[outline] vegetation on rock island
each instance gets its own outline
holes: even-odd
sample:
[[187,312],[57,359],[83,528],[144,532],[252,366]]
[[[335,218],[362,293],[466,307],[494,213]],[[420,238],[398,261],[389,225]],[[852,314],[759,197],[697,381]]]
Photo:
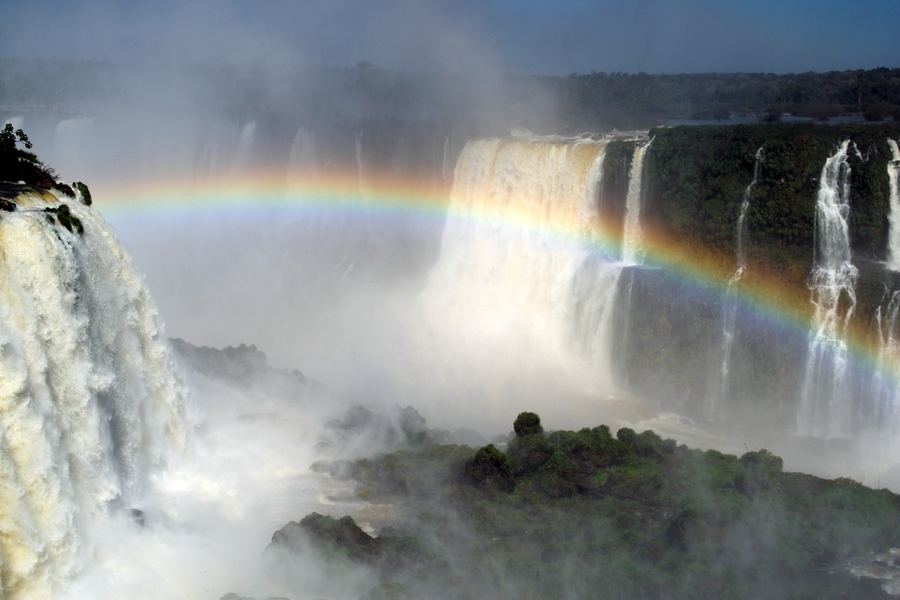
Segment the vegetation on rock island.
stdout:
[[574,431],[543,432],[536,413],[521,413],[504,451],[500,442],[476,450],[465,446],[431,444],[344,464],[337,470],[358,481],[360,498],[406,504],[405,514],[418,515],[373,537],[363,532],[349,516],[338,519],[315,514],[288,525],[273,536],[273,546],[290,550],[303,542],[327,557],[364,565],[377,575],[368,598],[561,598],[884,598],[877,581],[852,576],[849,566],[900,544],[900,497],[887,490],[874,490],[848,479],[827,480],[804,474],[783,472],[781,459],[763,449],[738,456],[692,449],[649,431],[639,433],[625,427],[613,435],[606,425]]

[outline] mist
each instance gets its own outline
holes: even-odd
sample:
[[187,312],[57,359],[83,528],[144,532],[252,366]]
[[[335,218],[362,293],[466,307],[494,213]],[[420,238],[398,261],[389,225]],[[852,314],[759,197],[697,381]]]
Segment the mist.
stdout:
[[[840,8],[827,20],[820,5],[777,10],[693,2],[677,10],[659,3],[504,3],[386,0],[375,2],[231,2],[147,5],[102,0],[73,4],[0,2],[13,29],[0,41],[2,116],[27,131],[40,158],[65,180],[88,182],[97,208],[143,273],[169,337],[217,349],[251,344],[266,356],[242,379],[239,361],[214,376],[183,354],[177,359],[190,387],[188,443],[184,452],[167,455],[134,505],[93,522],[84,567],[59,598],[220,598],[229,592],[257,597],[358,597],[371,587],[373,574],[363,568],[340,569],[306,550],[283,561],[264,552],[275,531],[313,511],[354,517],[370,534],[401,521],[401,507],[360,501],[352,484],[310,467],[318,461],[348,460],[408,447],[387,434],[401,407],[413,406],[433,429],[447,430],[447,441],[474,444],[506,436],[520,411],[538,411],[548,431],[600,425],[652,430],[691,446],[739,454],[765,447],[785,458],[785,468],[900,490],[892,432],[882,431],[859,443],[798,439],[765,425],[705,420],[632,393],[598,372],[596,358],[560,331],[559,299],[569,292],[561,274],[576,278],[580,250],[546,232],[513,232],[449,214],[458,159],[470,140],[515,135],[524,139],[584,145],[600,136],[578,138],[553,86],[530,75],[560,76],[573,72],[790,72],[868,68],[900,62],[894,33],[886,24],[900,21],[897,3],[880,3],[862,11]],[[291,195],[348,178],[357,182],[351,207],[333,211]],[[428,211],[382,211],[377,198],[392,186],[430,196]],[[356,405],[387,417],[364,436],[328,437]],[[866,37],[866,48],[832,42]],[[544,280],[524,273],[537,264]]]

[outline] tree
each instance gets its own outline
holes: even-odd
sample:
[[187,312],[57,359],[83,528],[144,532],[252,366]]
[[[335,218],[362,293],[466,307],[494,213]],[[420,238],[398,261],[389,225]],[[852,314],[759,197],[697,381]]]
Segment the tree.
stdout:
[[[7,123],[0,133],[0,181],[23,181],[27,183],[49,188],[56,184],[56,176],[53,170],[43,164],[34,153],[27,151],[34,147],[22,129],[14,130],[12,123]],[[22,150],[19,145],[25,146]]]
[[536,413],[530,412],[523,412],[519,414],[514,422],[514,430],[516,435],[520,437],[526,435],[539,434],[543,432],[539,417]]

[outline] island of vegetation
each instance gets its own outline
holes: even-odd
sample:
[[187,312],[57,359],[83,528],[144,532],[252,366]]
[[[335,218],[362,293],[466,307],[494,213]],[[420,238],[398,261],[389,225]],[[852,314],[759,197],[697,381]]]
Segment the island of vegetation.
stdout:
[[830,480],[782,470],[782,459],[762,449],[739,456],[692,449],[649,431],[619,430],[614,436],[606,425],[575,431],[543,431],[538,415],[524,411],[516,418],[511,440],[478,448],[429,442],[429,437],[410,436],[416,447],[353,462],[331,463],[318,468],[357,481],[359,499],[403,504],[411,518],[372,537],[347,516],[338,519],[314,513],[275,532],[269,551],[292,553],[311,548],[335,568],[365,568],[373,577],[366,599],[407,598],[735,598],[886,598],[899,592],[900,569],[892,566],[900,545],[900,496],[885,489],[875,491],[847,478]]

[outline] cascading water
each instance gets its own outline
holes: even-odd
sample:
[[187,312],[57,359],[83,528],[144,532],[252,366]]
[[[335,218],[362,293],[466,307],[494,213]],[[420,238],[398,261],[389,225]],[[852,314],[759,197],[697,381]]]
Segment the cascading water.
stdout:
[[[626,354],[624,347],[628,342],[628,334],[631,324],[631,315],[632,293],[634,282],[634,271],[627,273],[623,293],[619,294],[618,289],[622,271],[640,264],[643,257],[642,247],[643,235],[640,219],[643,185],[643,166],[646,153],[652,143],[652,139],[644,144],[640,143],[636,144],[629,175],[622,234],[622,266],[611,265],[597,269],[596,273],[600,278],[596,283],[598,290],[607,290],[599,295],[604,298],[602,305],[606,310],[601,313],[602,320],[597,328],[588,323],[585,331],[594,335],[590,353],[594,360],[594,368],[600,371],[609,381],[614,379],[613,370],[620,370],[619,378],[628,386],[628,369],[614,364],[611,341],[614,336],[611,320],[614,305],[618,305],[618,311],[622,324],[620,357]],[[579,320],[577,325],[582,326],[583,322]]]
[[451,181],[453,176],[454,164],[450,150],[450,138],[448,135],[444,141],[442,157],[442,167],[441,176],[444,181]]
[[646,153],[652,143],[651,139],[649,143],[636,145],[632,163],[626,199],[626,210],[623,233],[622,248],[622,260],[626,265],[640,264],[642,256],[642,230],[640,222],[640,215],[643,178],[643,164]]
[[889,373],[895,372],[900,356],[900,340],[898,334],[898,316],[900,316],[900,291],[893,291],[886,305],[878,307],[876,313],[876,328],[879,340],[879,349],[876,368],[873,375],[873,390],[872,397],[875,401],[875,408],[874,421],[882,425],[894,423],[899,401],[897,385],[889,381]]
[[814,266],[810,282],[814,312],[798,418],[798,430],[801,434],[825,437],[839,437],[851,433],[853,415],[847,370],[847,327],[856,307],[856,285],[858,269],[852,264],[848,224],[850,181],[850,168],[846,158],[850,141],[846,140],[840,146],[837,152],[827,160],[821,174],[816,206],[816,241]]
[[889,179],[889,235],[887,268],[896,271],[900,271],[900,149],[897,142],[892,139],[887,139],[892,153],[892,158],[887,167]]
[[[615,317],[622,269],[641,260],[640,202],[641,174],[648,144],[638,145],[633,158],[626,207],[622,261],[617,251],[570,241],[577,238],[592,240],[598,221],[598,199],[607,141],[578,140],[572,141],[521,136],[510,139],[490,139],[468,142],[458,161],[440,259],[431,281],[452,282],[453,289],[466,291],[466,299],[453,295],[454,306],[442,309],[443,316],[452,310],[466,311],[471,325],[483,330],[513,329],[525,321],[532,339],[540,340],[536,345],[566,353],[574,341],[579,353],[589,358],[590,380],[610,392],[620,379],[614,372],[613,342],[618,325]],[[518,223],[522,227],[508,228],[502,223]]]
[[722,346],[722,361],[716,381],[715,389],[712,395],[709,410],[709,417],[715,419],[729,396],[729,374],[731,370],[731,361],[738,304],[738,299],[736,293],[736,286],[743,277],[747,266],[746,261],[747,215],[750,204],[751,192],[758,182],[760,173],[761,160],[764,148],[760,147],[756,152],[752,180],[744,191],[736,228],[736,270],[728,282],[723,303]]
[[246,123],[241,132],[237,147],[235,159],[235,166],[242,168],[250,166],[253,155],[257,124],[255,120]]
[[366,163],[363,144],[363,135],[360,131],[355,138],[355,153],[358,178],[358,183],[360,191],[364,190],[365,185],[366,167]]
[[289,169],[293,172],[310,172],[316,168],[318,159],[315,136],[313,132],[301,127],[298,130],[295,136],[290,150],[289,159]]
[[91,553],[90,524],[104,517],[110,505],[139,506],[150,474],[168,453],[183,447],[185,441],[184,404],[186,390],[170,354],[154,304],[129,258],[118,245],[115,234],[95,211],[69,200],[70,212],[84,224],[83,236],[66,230],[43,208],[59,206],[60,199],[48,193],[26,192],[15,197],[19,210],[0,216],[0,482],[0,598],[54,598],[63,581],[79,570]]
[[[468,142],[458,160],[440,258],[432,274],[431,291],[439,301],[441,318],[473,327],[477,331],[527,336],[527,343],[543,351],[566,353],[571,343],[570,332],[576,330],[592,353],[610,355],[608,337],[598,331],[609,326],[617,280],[622,265],[593,260],[588,245],[573,240],[591,241],[597,222],[597,199],[606,141],[565,141],[519,137],[510,139],[482,139]],[[606,349],[597,347],[600,339],[605,339]]]

